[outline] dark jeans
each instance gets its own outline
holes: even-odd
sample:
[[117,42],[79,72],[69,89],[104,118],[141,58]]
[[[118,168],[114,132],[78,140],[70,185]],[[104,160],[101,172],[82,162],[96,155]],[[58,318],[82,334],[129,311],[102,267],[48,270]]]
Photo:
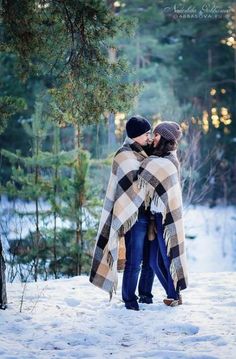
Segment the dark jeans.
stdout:
[[[151,292],[154,278],[154,273],[149,263],[150,251],[150,241],[148,241],[147,234],[148,224],[149,220],[149,216],[143,214],[139,216],[137,221],[129,231],[125,234],[126,256],[125,271],[124,269],[122,288],[122,297],[125,303],[130,303],[137,302],[137,296],[135,295],[136,287],[137,287],[139,274],[141,269],[141,275],[140,275],[138,288],[139,296],[146,296],[152,298]],[[142,263],[142,270],[141,268]]]
[[179,291],[175,290],[172,278],[170,272],[170,260],[167,254],[167,250],[163,235],[162,215],[158,212],[155,216],[155,221],[157,229],[157,234],[155,239],[151,241],[150,258],[150,264],[161,283],[166,292],[168,298],[179,299]]

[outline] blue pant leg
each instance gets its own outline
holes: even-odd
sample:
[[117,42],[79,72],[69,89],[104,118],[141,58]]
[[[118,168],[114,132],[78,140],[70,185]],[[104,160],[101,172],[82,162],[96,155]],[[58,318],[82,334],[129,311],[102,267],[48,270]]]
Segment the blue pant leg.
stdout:
[[151,241],[150,252],[150,265],[158,278],[161,284],[166,292],[167,294],[168,288],[167,275],[165,267],[163,261],[160,251],[158,240],[157,235],[155,239]]
[[[162,215],[159,213],[155,215],[157,230],[157,236],[160,252],[165,270],[165,275],[167,283],[166,293],[168,298],[178,299],[179,297],[179,293],[175,289],[174,285],[173,280],[170,273],[170,260],[168,256],[167,255],[167,250],[163,234]],[[163,269],[162,272],[164,273]]]
[[148,224],[148,220],[146,216],[140,216],[137,221],[129,231],[125,234],[126,256],[126,260],[124,272],[123,276],[122,289],[122,299],[126,302],[130,302],[137,301],[137,297],[135,294],[136,289],[141,265],[143,258],[144,241],[146,236]]
[[150,255],[151,241],[148,240],[148,238],[147,233],[144,240],[143,255],[143,257],[141,273],[139,281],[139,286],[138,288],[139,296],[143,296],[151,298],[153,297],[152,293],[152,289],[154,278],[154,272],[151,266],[150,265]]

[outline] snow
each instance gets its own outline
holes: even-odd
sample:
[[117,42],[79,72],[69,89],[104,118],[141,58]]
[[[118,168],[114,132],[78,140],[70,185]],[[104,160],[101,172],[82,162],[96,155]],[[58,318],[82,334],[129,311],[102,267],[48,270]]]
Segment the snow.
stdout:
[[[19,199],[11,201],[4,194],[0,198],[0,215],[1,219],[0,226],[0,233],[3,243],[5,251],[8,249],[8,241],[16,239],[25,239],[31,233],[35,231],[35,203],[30,201],[27,202]],[[53,215],[48,213],[52,210],[50,204],[43,200],[39,200],[39,210],[40,214],[39,223],[39,229],[52,229],[54,226],[53,220]],[[86,208],[83,208],[83,217],[82,226],[83,230],[85,230],[92,226],[96,225],[95,219],[91,216]],[[63,219],[59,217],[56,218],[57,228],[75,228],[75,224],[66,219]]]
[[189,270],[192,272],[211,272],[234,271],[236,270],[236,206],[218,206],[211,208],[210,207],[197,205],[199,206],[190,206],[185,212],[184,218],[186,235],[186,242]]
[[167,359],[230,359],[235,357],[236,341],[236,207],[230,206],[226,207],[218,206],[210,209],[206,206],[191,206],[185,211],[186,239],[189,273],[189,288],[183,291],[183,305],[174,308],[166,307],[162,302],[165,293],[156,279],[154,285],[154,303],[150,305],[140,304],[140,312],[126,310],[121,300],[121,292],[122,274],[119,274],[119,284],[117,293],[110,302],[106,293],[90,284],[87,276],[33,283],[7,283],[9,307],[6,311],[0,311],[0,326],[1,330],[0,349],[0,358],[5,359],[98,358],[139,359],[144,358]]
[[[140,312],[126,310],[121,300],[120,288],[123,276],[119,274],[119,291],[109,303],[107,294],[89,283],[87,276],[33,283],[27,283],[25,289],[23,284],[18,283],[8,284],[9,308],[5,311],[1,311],[0,316],[1,339],[0,344],[0,359],[6,359],[87,358],[139,358],[178,359],[196,358],[207,359],[220,358],[225,359],[234,357],[236,346],[236,273],[225,272],[221,273],[196,273],[190,275],[190,287],[183,292],[183,305],[173,308],[165,306],[162,302],[164,293],[158,282],[154,282],[154,303],[150,305],[140,304]],[[21,304],[22,293],[24,293],[21,314],[19,310]]]

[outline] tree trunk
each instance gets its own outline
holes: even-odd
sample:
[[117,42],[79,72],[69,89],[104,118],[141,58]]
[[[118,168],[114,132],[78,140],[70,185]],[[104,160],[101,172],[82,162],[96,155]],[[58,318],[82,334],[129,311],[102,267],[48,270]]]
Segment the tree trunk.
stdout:
[[[39,247],[40,239],[39,220],[39,201],[37,197],[35,201],[36,210],[35,214],[36,216],[36,241],[35,245],[36,251],[36,256],[34,262],[34,279],[36,283],[38,278],[38,273],[39,255]],[[35,182],[36,186],[38,184],[39,170],[38,165],[35,170]]]
[[[82,250],[81,241],[82,243],[81,232],[81,212],[82,208],[81,197],[81,193],[77,191],[75,195],[75,200],[76,222],[76,234],[75,238],[76,244],[75,267],[75,274],[80,276],[81,272],[81,268]],[[80,142],[80,133],[79,128],[77,125],[75,128],[75,147],[78,152],[77,157],[77,172],[75,175],[75,182],[79,181],[79,173],[81,165],[81,159],[79,154]]]
[[[56,247],[57,239],[57,214],[55,210],[54,211],[53,216],[54,220],[53,233],[53,256],[54,264],[53,268],[55,279],[59,278],[58,277],[57,272],[57,245]],[[54,177],[54,198],[56,204],[57,189],[58,171],[57,167],[55,170]]]
[[[39,256],[40,235],[39,224],[39,199],[37,194],[35,201],[35,205],[36,213],[35,211],[36,219],[36,242],[35,240],[36,255],[34,259],[34,278],[35,282],[37,282],[38,276]],[[40,145],[39,141],[39,136],[36,136],[35,142],[35,146],[36,158],[38,158],[39,154],[39,149]],[[40,169],[38,165],[35,168],[35,186],[37,187],[39,181],[39,177]]]
[[113,112],[110,112],[108,118],[108,149],[111,150],[113,149],[116,144],[115,127],[115,116]]

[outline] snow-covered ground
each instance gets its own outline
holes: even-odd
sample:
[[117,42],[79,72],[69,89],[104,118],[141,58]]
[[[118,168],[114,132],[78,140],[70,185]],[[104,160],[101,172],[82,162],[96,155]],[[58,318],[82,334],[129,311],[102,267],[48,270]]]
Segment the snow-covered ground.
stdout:
[[99,358],[127,358],[184,359],[188,358],[211,359],[231,359],[235,357],[236,346],[236,207],[231,206],[227,207],[220,206],[210,209],[206,206],[188,207],[185,216],[189,277],[189,288],[183,292],[184,305],[173,308],[167,307],[161,302],[165,295],[157,280],[154,284],[154,303],[150,305],[141,304],[139,312],[129,311],[125,309],[121,299],[120,289],[123,276],[120,273],[118,292],[110,303],[107,294],[90,284],[86,276],[68,279],[26,284],[15,283],[7,285],[9,304],[7,311],[0,311],[0,359],[4,359]]
[[[60,280],[27,284],[21,314],[19,311],[23,289],[20,283],[8,284],[9,309],[0,313],[0,326],[1,330],[0,347],[0,359],[34,359],[111,358],[123,359],[127,358],[184,359],[190,358],[209,359],[230,359],[235,357],[236,341],[236,273],[222,272],[224,273],[198,273],[190,275],[190,287],[183,292],[184,305],[175,308],[166,307],[162,302],[164,294],[158,283],[154,284],[154,301],[152,305],[141,304],[139,312],[126,310],[120,299],[120,286],[117,294],[110,303],[107,294],[90,284],[86,276]],[[118,282],[121,284],[121,274]]]
[[212,208],[198,205],[194,207],[192,206],[186,209],[184,217],[186,236],[186,243],[189,268],[190,272],[211,272],[232,271],[236,270],[236,206],[219,206]]

